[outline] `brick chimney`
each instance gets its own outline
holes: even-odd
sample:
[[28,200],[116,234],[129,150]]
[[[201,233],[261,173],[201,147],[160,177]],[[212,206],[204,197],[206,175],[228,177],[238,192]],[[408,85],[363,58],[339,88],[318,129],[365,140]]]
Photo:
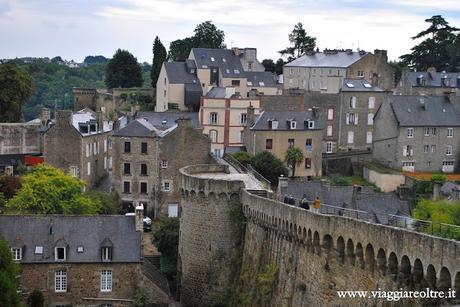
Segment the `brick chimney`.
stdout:
[[67,124],[71,124],[72,120],[72,111],[70,110],[57,110],[56,113],[57,113],[56,118],[56,126],[61,127],[65,126]]
[[255,120],[255,110],[253,106],[251,104],[247,109],[247,127],[251,127],[254,124]]
[[178,126],[178,128],[182,129],[183,128],[192,128],[192,120],[190,118],[186,117],[181,117],[176,120],[176,122]]
[[143,232],[143,220],[144,216],[143,215],[144,211],[144,207],[142,203],[138,203],[138,201],[136,201],[134,202],[135,206],[135,223],[136,231]]

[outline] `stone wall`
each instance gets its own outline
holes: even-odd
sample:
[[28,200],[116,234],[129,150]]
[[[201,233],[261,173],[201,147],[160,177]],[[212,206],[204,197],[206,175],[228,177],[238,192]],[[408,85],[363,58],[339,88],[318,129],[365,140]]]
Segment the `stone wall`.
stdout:
[[41,136],[37,130],[41,127],[41,123],[0,123],[0,154],[34,154],[41,153]]
[[374,170],[368,168],[364,166],[363,169],[363,177],[368,181],[373,183],[385,193],[395,191],[399,185],[405,184],[405,176],[402,174],[390,174],[380,173]]

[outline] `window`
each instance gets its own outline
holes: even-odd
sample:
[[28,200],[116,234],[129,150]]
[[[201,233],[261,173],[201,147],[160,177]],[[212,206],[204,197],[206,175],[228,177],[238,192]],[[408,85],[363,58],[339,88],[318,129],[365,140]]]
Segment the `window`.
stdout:
[[330,153],[334,152],[332,150],[333,145],[332,142],[327,142],[326,145],[326,153]]
[[413,138],[414,136],[414,132],[413,128],[407,128],[406,132],[407,138]]
[[346,124],[349,125],[358,125],[358,114],[356,113],[346,113]]
[[353,144],[354,142],[354,132],[352,131],[348,131],[347,139],[347,143],[349,144]]
[[273,149],[273,140],[271,139],[266,139],[266,142],[265,149]]
[[91,162],[87,162],[87,175],[90,175],[91,173]]
[[278,129],[278,121],[276,120],[270,120],[268,121],[269,125],[269,128],[274,130],[277,129]]
[[84,247],[80,245],[81,246],[77,246],[77,253],[83,253],[84,251]]
[[424,145],[423,150],[424,153],[428,153],[429,151],[429,147],[431,146],[427,145]]
[[147,154],[148,144],[146,142],[142,142],[141,145],[141,153],[143,154]]
[[446,145],[446,155],[452,155],[453,147],[452,145]]
[[161,162],[161,168],[166,169],[168,166],[168,160],[163,159]]
[[307,151],[312,151],[312,140],[311,138],[307,138],[306,141],[305,146]]
[[65,247],[56,247],[55,250],[55,261],[65,261],[66,259],[66,251]]
[[109,169],[112,169],[112,157],[109,157],[108,161],[108,165]]
[[93,145],[93,155],[97,155],[98,153],[98,149],[97,142],[94,142]]
[[454,133],[453,129],[454,128],[447,128],[447,137],[453,137],[453,131]]
[[288,140],[288,148],[293,148],[294,146],[295,140],[291,138],[289,139]]
[[310,120],[306,122],[308,122],[308,127],[309,129],[313,129],[314,128],[314,124],[315,122]]
[[112,260],[112,247],[102,247],[101,250],[101,257],[102,261],[108,261]]
[[43,254],[43,246],[35,246],[35,254],[36,254],[38,255]]
[[210,57],[211,61],[214,62],[215,61],[214,57]]
[[59,271],[55,271],[55,292],[66,292],[67,290],[67,272],[64,270],[57,270]]
[[436,152],[436,145],[431,145],[431,152],[434,153]]
[[404,145],[403,148],[403,156],[407,157],[412,156],[413,156],[413,149],[411,145]]
[[22,248],[11,248],[12,256],[13,256],[13,260],[18,261],[20,261],[22,258]]
[[140,182],[140,192],[141,194],[145,194],[149,193],[147,191],[147,182]]
[[124,152],[126,153],[130,153],[131,151],[131,143],[129,142],[124,142]]
[[366,144],[371,144],[372,142],[373,137],[372,132],[373,131],[367,131],[366,136]]
[[406,171],[411,171],[411,172],[415,171],[415,162],[413,161],[403,161],[402,164],[402,169]]
[[126,175],[130,175],[131,173],[131,164],[129,163],[124,163],[124,174]]
[[430,132],[430,128],[425,127],[424,130],[424,136],[429,136]]
[[437,128],[431,128],[430,131],[432,135],[436,135],[437,133]]
[[240,143],[244,143],[244,136],[245,134],[244,130],[242,131],[240,131]]
[[320,83],[320,89],[323,90],[327,90],[327,83],[325,81],[321,80]]
[[[265,85],[266,84],[262,81],[259,81],[259,85],[260,87],[264,87]],[[304,81],[303,79],[302,82]]]
[[143,163],[141,163],[141,168],[140,175],[146,176],[147,175],[148,167],[147,169],[147,164]]
[[101,273],[101,292],[108,292],[112,291],[112,271],[110,270],[102,270]]
[[292,120],[290,122],[289,120],[290,128],[291,129],[296,129],[296,121]]
[[218,121],[218,114],[214,112],[210,113],[209,121],[211,125],[217,125]]
[[372,113],[368,113],[368,123],[366,124],[370,125],[373,125],[374,114]]
[[171,190],[171,182],[169,181],[164,181],[163,184],[163,191],[168,192],[172,191]]
[[364,71],[360,70],[358,70],[357,73],[357,77],[364,77]]
[[240,80],[232,80],[231,82],[232,86],[239,87],[240,85]]
[[91,154],[91,146],[90,144],[86,144],[86,157],[89,157]]
[[178,204],[176,203],[169,203],[168,206],[168,217],[178,217]]
[[72,178],[73,177],[78,178],[78,167],[76,166],[71,166],[70,168]]
[[131,188],[130,181],[124,181],[123,184],[123,193],[127,194],[131,193]]
[[103,162],[104,164],[104,169],[107,169],[107,157],[104,156]]
[[375,97],[369,97],[368,102],[368,108],[370,109],[374,109],[375,107]]
[[242,113],[240,116],[240,122],[242,125],[246,125],[247,123],[247,115],[246,113]]
[[217,131],[215,130],[210,130],[209,135],[212,143],[216,143],[217,141]]
[[334,110],[333,108],[329,108],[327,114],[327,120],[333,120],[334,118]]
[[107,140],[105,139],[103,144],[104,148],[104,153],[107,152]]
[[111,149],[112,149],[112,141],[110,138],[108,141],[108,148]]
[[310,169],[311,167],[311,158],[305,158],[305,169]]
[[331,137],[333,135],[332,126],[333,125],[328,125],[326,131],[326,136]]
[[354,95],[353,97],[350,97],[350,108],[354,109],[355,108],[356,108],[357,103],[357,99]]

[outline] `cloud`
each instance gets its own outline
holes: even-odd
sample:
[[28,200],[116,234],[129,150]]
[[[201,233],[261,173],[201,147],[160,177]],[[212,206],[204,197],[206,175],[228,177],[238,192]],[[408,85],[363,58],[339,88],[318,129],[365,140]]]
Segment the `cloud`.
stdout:
[[5,0],[0,0],[0,16],[5,14],[9,12],[11,9],[9,3],[9,1]]

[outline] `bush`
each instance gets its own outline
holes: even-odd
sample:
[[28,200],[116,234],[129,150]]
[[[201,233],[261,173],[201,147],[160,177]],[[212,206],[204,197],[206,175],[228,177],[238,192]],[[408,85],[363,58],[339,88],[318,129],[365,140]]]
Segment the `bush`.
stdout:
[[270,181],[272,185],[278,185],[278,179],[281,175],[286,176],[288,175],[288,170],[284,163],[276,157],[271,153],[267,151],[262,151],[257,154],[251,158],[251,163],[254,168],[258,172],[268,180]]
[[247,152],[243,151],[239,151],[241,152],[237,152],[229,155],[243,165],[245,166],[249,164],[251,160],[251,155]]
[[160,263],[160,270],[170,278],[174,277],[176,273],[177,261],[178,254],[179,232],[179,218],[166,218],[161,222],[153,232],[152,236],[152,243],[156,246],[158,250],[161,254]]
[[331,175],[330,179],[331,183],[331,185],[338,186],[351,186],[352,184],[352,182],[350,178],[349,177],[345,177],[334,174],[335,175]]
[[431,178],[431,182],[442,184],[445,183],[447,178],[446,175],[440,174],[433,174]]
[[28,306],[31,307],[43,307],[44,305],[44,297],[41,291],[37,289],[36,289],[32,291],[28,298]]

